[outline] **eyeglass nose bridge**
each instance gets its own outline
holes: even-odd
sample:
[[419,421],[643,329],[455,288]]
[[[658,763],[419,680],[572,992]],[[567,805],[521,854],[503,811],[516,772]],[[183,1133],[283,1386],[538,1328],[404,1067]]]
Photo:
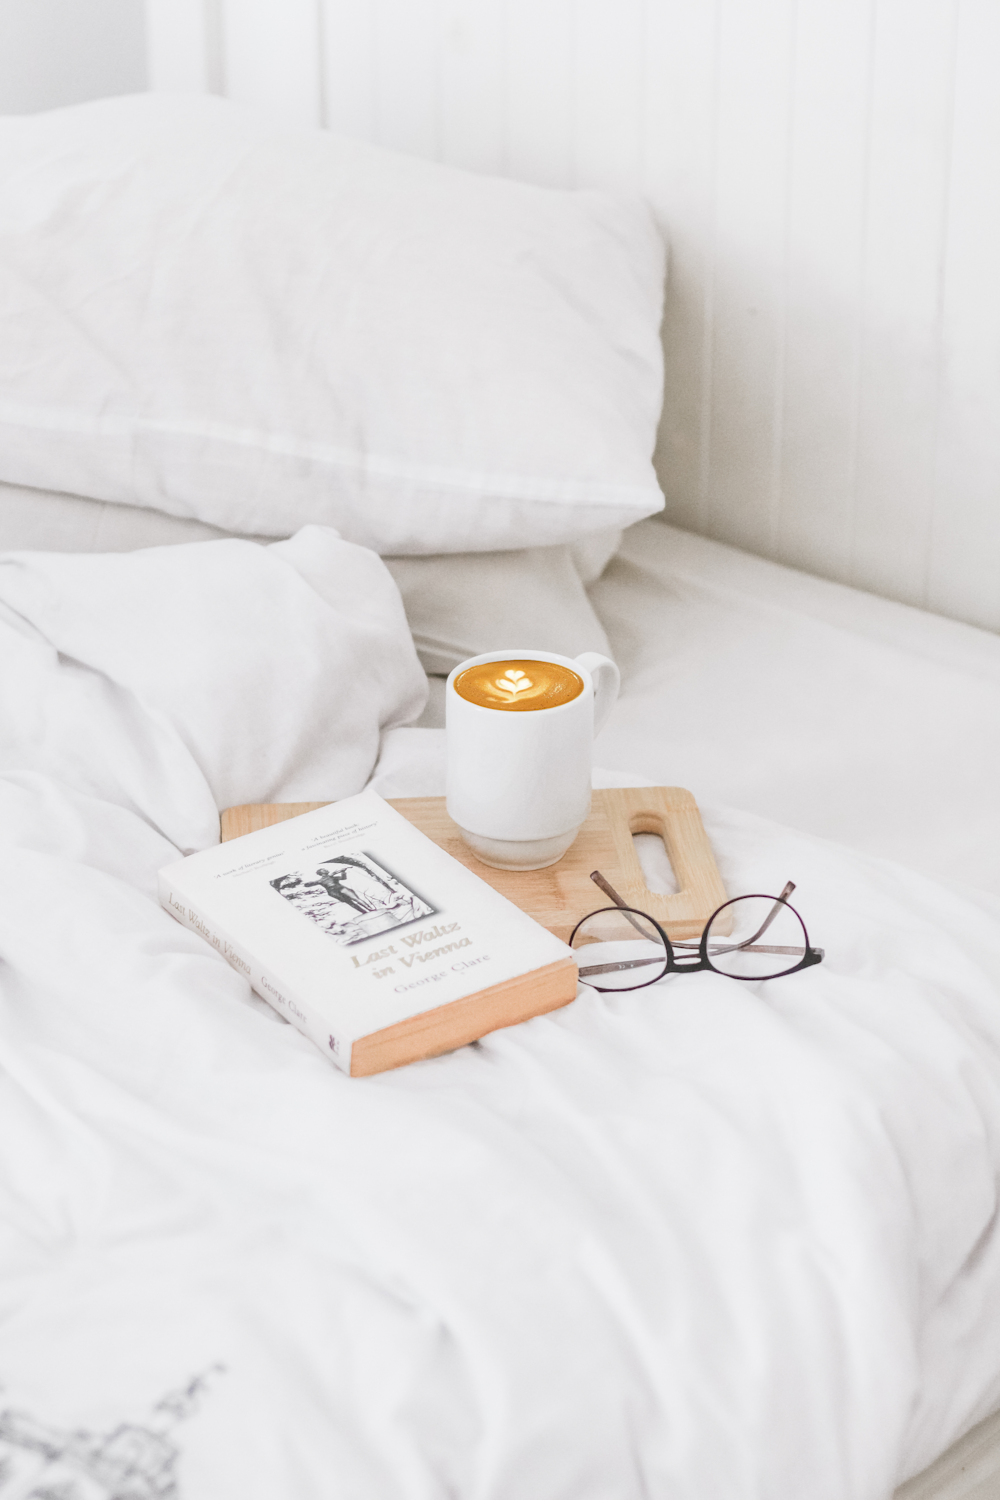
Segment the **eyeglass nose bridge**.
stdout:
[[700,955],[680,961],[677,956],[676,951],[671,948],[669,955],[670,963],[668,972],[678,974],[701,972],[705,970],[705,965]]
[[[673,939],[700,938],[709,919],[729,901],[693,795],[685,789],[673,787],[609,789],[603,793],[610,820],[617,870],[615,885],[628,905],[651,915]],[[679,887],[675,894],[649,892],[633,841],[634,833],[651,833],[662,839]],[[725,936],[731,931],[732,915],[724,912],[717,930]]]

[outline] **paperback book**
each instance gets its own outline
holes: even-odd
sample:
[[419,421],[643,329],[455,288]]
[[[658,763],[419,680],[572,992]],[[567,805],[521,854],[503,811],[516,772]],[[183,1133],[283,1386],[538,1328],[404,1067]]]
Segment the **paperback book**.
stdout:
[[283,1017],[308,1036],[332,1063],[357,1077],[459,1047],[495,1029],[566,1004],[576,994],[577,972],[571,949],[439,847],[370,790],[187,857],[159,871],[159,896],[164,909],[215,947]]

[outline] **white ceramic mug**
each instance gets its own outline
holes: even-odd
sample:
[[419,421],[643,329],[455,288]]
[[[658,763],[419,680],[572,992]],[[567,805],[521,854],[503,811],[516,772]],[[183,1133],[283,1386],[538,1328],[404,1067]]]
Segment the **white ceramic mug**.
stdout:
[[[464,839],[483,862],[498,869],[541,869],[556,862],[569,848],[591,809],[592,742],[616,702],[621,677],[613,661],[594,652],[571,658],[543,651],[510,650],[483,654],[461,663],[449,676],[446,688],[447,808]],[[472,703],[458,694],[454,683],[461,673],[482,663],[531,660],[555,663],[575,673],[583,682],[583,691],[567,702],[540,709],[519,712]]]

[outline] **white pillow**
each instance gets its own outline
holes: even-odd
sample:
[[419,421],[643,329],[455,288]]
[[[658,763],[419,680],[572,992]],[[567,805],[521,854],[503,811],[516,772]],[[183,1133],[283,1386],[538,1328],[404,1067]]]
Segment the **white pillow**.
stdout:
[[144,95],[0,121],[0,479],[191,516],[233,532],[285,536],[310,521],[333,525],[346,539],[395,554],[499,550],[568,541],[651,514],[663,505],[650,460],[661,401],[660,313],[664,273],[663,242],[644,204],[600,193],[553,191],[471,174],[315,131],[289,131],[239,106],[216,99]]
[[[482,554],[454,554],[383,559],[398,586],[420,661],[427,673],[446,676],[461,660],[495,649],[521,646],[573,655],[589,650],[611,655],[607,637],[585,590],[617,549],[620,533],[604,533],[571,545]],[[227,534],[204,523],[156,511],[0,484],[0,551],[111,553],[219,539]]]

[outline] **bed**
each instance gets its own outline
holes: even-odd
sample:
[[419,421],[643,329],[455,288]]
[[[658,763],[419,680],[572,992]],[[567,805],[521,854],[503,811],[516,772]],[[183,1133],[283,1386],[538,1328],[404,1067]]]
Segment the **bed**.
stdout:
[[[1000,1470],[993,1417],[1000,1400],[1000,1242],[995,1223],[1000,1150],[1000,799],[996,787],[1000,643],[988,634],[785,569],[664,525],[635,456],[656,423],[654,256],[638,216],[611,330],[645,402],[642,432],[614,425],[621,391],[600,388],[608,445],[593,444],[573,483],[531,494],[482,485],[470,528],[449,491],[429,507],[426,463],[397,515],[389,468],[370,463],[371,490],[334,511],[305,454],[272,442],[251,486],[233,484],[219,417],[200,449],[156,416],[125,434],[108,393],[119,364],[104,346],[99,410],[76,422],[6,390],[0,520],[3,1046],[0,1496],[214,1495],[769,1496],[942,1500],[990,1494]],[[219,809],[238,802],[339,797],[369,783],[388,797],[443,790],[442,675],[463,656],[516,643],[539,649],[611,649],[623,671],[623,696],[596,748],[595,784],[680,783],[696,793],[729,890],[779,889],[790,876],[825,965],[750,992],[715,976],[665,982],[653,998],[580,996],[567,1010],[372,1081],[341,1079],[211,950],[161,912],[152,895],[157,866],[217,839]],[[563,446],[554,456],[527,420],[519,475],[586,448],[572,410],[558,410]],[[485,418],[437,438],[492,442]],[[291,497],[283,529],[263,503],[270,489]],[[587,204],[597,257],[607,206]],[[643,850],[652,879],[671,879],[654,850]]]

